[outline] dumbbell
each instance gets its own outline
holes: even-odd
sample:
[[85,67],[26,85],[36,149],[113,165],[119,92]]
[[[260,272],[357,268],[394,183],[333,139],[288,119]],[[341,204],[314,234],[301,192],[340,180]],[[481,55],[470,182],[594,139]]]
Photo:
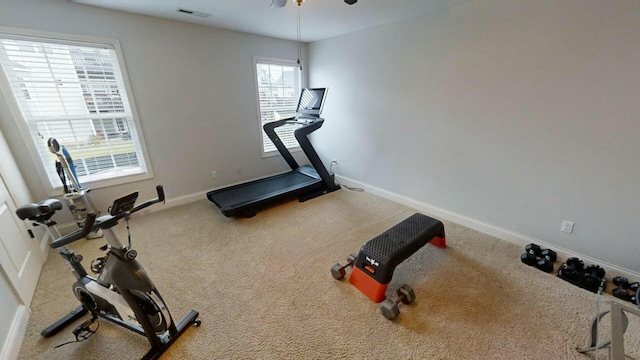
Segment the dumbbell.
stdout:
[[531,254],[535,255],[536,257],[540,257],[541,255],[542,250],[540,246],[536,244],[532,243],[525,245],[525,252]]
[[542,259],[537,260],[536,266],[538,269],[548,273],[552,273],[554,269],[554,263],[546,259],[542,258]]
[[637,303],[636,298],[637,300],[638,294],[637,293],[633,295],[631,295],[628,291],[628,290],[620,288],[615,288],[612,292],[613,295],[618,298],[627,301],[631,302],[635,304]]
[[548,273],[553,272],[554,268],[554,263],[557,258],[557,253],[554,251],[549,249],[545,249],[540,251],[540,257],[536,264],[537,268]]
[[339,280],[343,279],[346,274],[346,268],[353,266],[358,255],[354,254],[350,254],[347,259],[347,264],[343,265],[337,263],[332,266],[331,271],[332,276],[337,280]]
[[[636,303],[636,299],[638,295],[638,289],[640,285],[638,282],[630,283],[628,279],[624,277],[620,276],[613,277],[613,282],[617,287],[613,289],[612,294],[616,297],[620,299]],[[635,292],[634,296],[628,291],[631,290]]]
[[618,287],[613,289],[612,294],[617,298],[627,301],[635,302],[635,298],[631,295],[627,289],[620,287]]
[[541,249],[539,245],[532,243],[525,245],[525,251],[521,256],[521,261],[526,264],[530,266],[536,266],[539,257],[542,250]]
[[616,286],[620,288],[634,290],[632,291],[637,292],[639,287],[640,287],[640,283],[639,282],[629,283],[629,280],[626,278],[621,276],[617,276],[613,278],[613,282]]
[[549,273],[553,272],[554,267],[553,263],[557,260],[557,255],[555,251],[548,249],[542,249],[539,245],[532,243],[525,246],[525,253],[521,254],[521,261],[526,264],[530,266],[535,266],[541,270]]
[[536,266],[538,258],[537,260],[537,257],[535,255],[528,252],[524,252],[526,253],[521,254],[520,259],[521,257],[521,261],[527,265],[532,266]]
[[415,294],[412,288],[405,284],[397,290],[397,297],[394,301],[388,298],[383,301],[379,307],[383,316],[388,319],[391,320],[395,319],[399,314],[399,303],[409,304],[415,300]]
[[588,265],[585,269],[579,281],[588,289],[595,291],[599,289],[602,285],[602,291],[606,286],[606,271],[601,267],[597,265]]
[[629,281],[626,277],[620,276],[615,276],[613,279],[613,283],[618,287],[616,288],[624,289],[628,289],[630,284],[629,285]]
[[545,249],[540,251],[540,257],[541,257],[553,263],[554,262],[557,260],[557,253],[554,251],[550,249]]
[[558,276],[572,281],[577,281],[579,280],[584,268],[584,262],[578,258],[574,257],[571,257],[561,266],[558,272]]

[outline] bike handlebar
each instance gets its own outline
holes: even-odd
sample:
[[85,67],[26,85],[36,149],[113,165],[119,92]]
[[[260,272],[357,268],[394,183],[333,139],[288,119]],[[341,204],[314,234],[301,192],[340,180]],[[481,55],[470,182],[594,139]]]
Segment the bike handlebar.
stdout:
[[82,238],[86,237],[92,230],[96,217],[96,213],[88,213],[86,217],[85,222],[83,228],[75,231],[59,238],[54,241],[49,246],[54,249],[68,244]]
[[83,228],[68,234],[57,239],[50,244],[50,247],[54,249],[71,243],[85,237],[94,230],[110,228],[116,224],[119,219],[141,210],[157,203],[164,202],[165,198],[164,190],[162,185],[157,185],[156,187],[157,197],[135,206],[130,210],[117,215],[105,215],[100,217],[98,223],[96,220],[97,215],[94,213],[88,213]]
[[132,209],[129,212],[129,214],[136,212],[156,203],[163,202],[165,201],[165,197],[163,187],[162,185],[157,185],[156,188],[157,194],[157,198],[149,200],[143,203],[136,206]]

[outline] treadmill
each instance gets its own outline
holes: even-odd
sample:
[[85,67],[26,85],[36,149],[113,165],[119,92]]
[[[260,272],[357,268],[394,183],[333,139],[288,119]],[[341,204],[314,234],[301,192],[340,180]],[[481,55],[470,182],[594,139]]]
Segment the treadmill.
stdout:
[[[322,126],[324,121],[320,116],[327,93],[327,88],[306,88],[301,91],[295,117],[279,120],[265,124],[262,128],[274,144],[279,152],[292,169],[288,172],[208,192],[206,197],[221,209],[222,214],[228,217],[251,217],[261,210],[279,203],[296,199],[302,202],[341,188],[334,182],[334,176],[328,172],[309,140],[308,135]],[[275,129],[286,124],[294,124],[298,126],[294,133],[296,139],[304,153],[310,161],[311,165],[300,166],[275,132]]]

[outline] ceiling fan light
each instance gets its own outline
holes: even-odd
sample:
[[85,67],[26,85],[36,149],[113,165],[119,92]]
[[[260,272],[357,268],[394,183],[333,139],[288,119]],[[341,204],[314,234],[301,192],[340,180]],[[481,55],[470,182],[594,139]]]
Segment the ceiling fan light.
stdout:
[[353,5],[353,4],[357,3],[357,0],[344,0],[345,3],[349,5]]
[[272,0],[271,7],[272,8],[281,8],[285,6],[287,2],[287,0]]

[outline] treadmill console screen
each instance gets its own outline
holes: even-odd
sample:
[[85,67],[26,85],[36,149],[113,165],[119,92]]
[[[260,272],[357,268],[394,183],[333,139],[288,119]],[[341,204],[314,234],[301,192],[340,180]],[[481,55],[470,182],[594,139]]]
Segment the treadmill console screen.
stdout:
[[319,116],[322,112],[324,102],[327,92],[327,88],[304,88],[301,92],[296,112],[300,114]]

